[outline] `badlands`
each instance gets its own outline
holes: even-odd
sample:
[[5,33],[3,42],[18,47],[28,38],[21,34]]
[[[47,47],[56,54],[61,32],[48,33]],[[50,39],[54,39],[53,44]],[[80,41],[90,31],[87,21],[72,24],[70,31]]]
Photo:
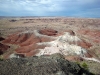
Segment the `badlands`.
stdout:
[[22,58],[29,57],[46,55],[47,56],[57,53],[59,53],[65,57],[65,59],[74,62],[78,62],[81,64],[85,62],[88,66],[90,71],[92,72],[93,71],[94,73],[99,75],[100,74],[99,70],[100,72],[100,19],[90,18],[78,18],[60,17],[9,17],[3,18],[2,16],[0,19],[0,57],[3,59],[18,58]]

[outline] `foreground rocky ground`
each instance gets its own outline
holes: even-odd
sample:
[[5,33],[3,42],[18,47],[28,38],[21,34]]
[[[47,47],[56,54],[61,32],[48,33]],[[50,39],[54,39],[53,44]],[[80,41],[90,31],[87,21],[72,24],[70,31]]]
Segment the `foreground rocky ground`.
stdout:
[[64,58],[61,54],[54,54],[50,56],[31,57],[29,58],[17,58],[9,59],[1,61],[0,62],[0,75],[93,75],[93,74],[82,68],[78,65],[74,63],[70,62]]

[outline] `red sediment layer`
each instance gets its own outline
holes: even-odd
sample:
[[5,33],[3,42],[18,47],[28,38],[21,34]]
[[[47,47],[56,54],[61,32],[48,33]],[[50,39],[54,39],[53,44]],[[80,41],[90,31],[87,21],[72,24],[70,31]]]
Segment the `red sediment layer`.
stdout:
[[56,30],[50,29],[43,29],[39,31],[39,33],[44,35],[53,36],[57,35],[58,32]]
[[96,43],[100,43],[100,30],[91,30],[87,29],[89,30],[83,29],[81,30],[79,30],[78,33],[82,35],[87,35],[85,36],[91,37],[89,39]]
[[92,44],[87,42],[84,40],[80,41],[79,42],[78,40],[77,45],[87,49],[91,47],[92,45]]

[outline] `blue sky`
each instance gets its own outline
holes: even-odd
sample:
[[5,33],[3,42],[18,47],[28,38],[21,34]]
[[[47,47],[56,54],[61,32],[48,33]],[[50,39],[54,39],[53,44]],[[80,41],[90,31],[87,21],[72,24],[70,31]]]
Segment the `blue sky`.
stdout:
[[96,18],[100,18],[100,0],[0,0],[0,16],[60,16],[75,17],[85,17]]

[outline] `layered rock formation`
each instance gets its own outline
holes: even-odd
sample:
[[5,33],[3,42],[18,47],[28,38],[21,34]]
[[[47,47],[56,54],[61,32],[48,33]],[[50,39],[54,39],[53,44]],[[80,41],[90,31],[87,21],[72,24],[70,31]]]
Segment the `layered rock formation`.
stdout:
[[92,53],[92,54],[88,52],[88,50],[92,45],[92,44],[87,42],[87,41],[84,40],[79,38],[75,33],[74,31],[70,30],[66,30],[66,32],[60,33],[58,33],[58,31],[51,29],[43,29],[45,30],[41,29],[43,30],[35,30],[31,31],[19,32],[11,35],[7,37],[8,38],[4,40],[3,43],[12,44],[19,45],[19,46],[13,53],[15,54],[10,55],[8,58],[10,57],[11,58],[16,56],[16,54],[19,55],[26,57],[34,56],[49,55],[56,53],[61,53],[59,54],[65,55],[65,57],[70,55],[72,58],[77,57],[75,60],[79,59],[80,60],[82,59],[83,61],[83,57],[90,58],[90,57],[94,57],[96,55]]

